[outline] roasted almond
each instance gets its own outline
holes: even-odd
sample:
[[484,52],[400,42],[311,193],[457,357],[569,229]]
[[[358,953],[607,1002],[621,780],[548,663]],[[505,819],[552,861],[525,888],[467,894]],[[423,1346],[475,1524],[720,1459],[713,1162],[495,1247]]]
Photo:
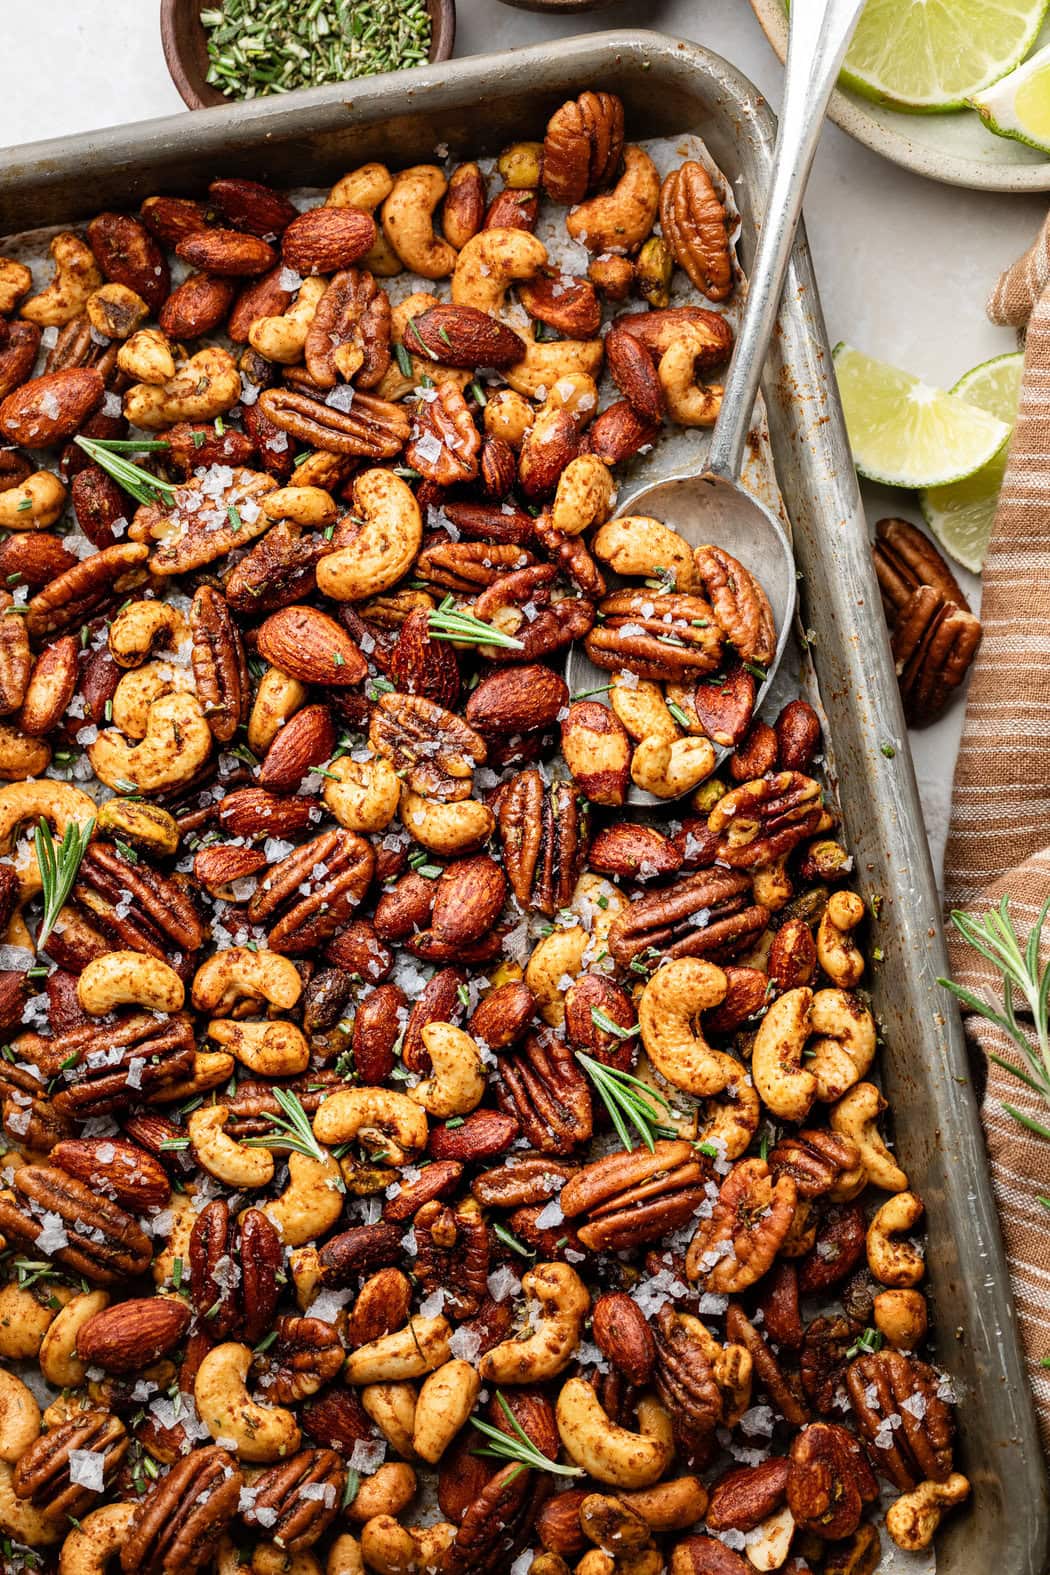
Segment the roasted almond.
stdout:
[[367,674],[367,663],[348,633],[329,615],[311,607],[297,605],[282,609],[268,617],[258,630],[258,650],[265,659],[286,674],[308,684],[325,684],[341,688],[358,684]]
[[219,822],[224,831],[233,836],[242,836],[258,839],[284,837],[311,826],[316,810],[309,799],[281,798],[259,787],[248,787],[227,793],[219,808]]
[[208,195],[230,226],[267,240],[275,239],[296,218],[297,210],[283,194],[260,182],[237,178],[220,178],[210,183]]
[[140,210],[140,216],[149,231],[166,246],[173,248],[188,235],[207,228],[208,222],[203,206],[192,199],[179,197],[157,195],[145,199]]
[[236,297],[236,284],[232,279],[219,277],[205,272],[199,272],[191,275],[171,293],[160,310],[158,321],[162,331],[174,340],[192,340],[217,329],[224,321]]
[[466,1162],[485,1160],[502,1153],[510,1146],[520,1129],[517,1120],[509,1115],[489,1110],[478,1110],[467,1116],[459,1127],[452,1127],[441,1124],[431,1126],[427,1152],[435,1160],[451,1159]]
[[636,822],[619,822],[599,830],[590,845],[589,862],[592,868],[604,874],[641,879],[650,879],[676,872],[682,866],[682,855],[675,845],[655,827]]
[[35,737],[42,737],[56,727],[65,713],[77,686],[79,642],[74,636],[68,635],[56,639],[37,656],[18,721],[23,732]]
[[204,848],[198,851],[194,859],[194,876],[213,895],[228,892],[234,882],[248,878],[264,867],[267,861],[264,854],[257,849],[231,844],[221,844]]
[[308,771],[330,758],[336,742],[336,732],[328,706],[318,704],[305,707],[290,718],[278,732],[260,767],[258,782],[261,787],[277,792],[286,792],[297,788]]
[[423,354],[448,366],[472,370],[482,367],[504,368],[524,358],[526,346],[517,333],[484,311],[464,305],[440,304],[408,320],[403,336],[404,345],[414,354]]
[[289,267],[304,275],[333,273],[351,265],[366,253],[375,242],[376,226],[370,215],[357,208],[318,207],[301,214],[291,222],[283,234],[281,245],[282,258]]
[[482,937],[495,923],[506,899],[507,881],[498,863],[487,855],[481,854],[458,860],[447,868],[436,881],[430,927],[438,939],[449,944],[466,946]]
[[567,337],[577,339],[593,338],[601,326],[601,306],[594,285],[587,280],[568,275],[552,274],[518,284],[518,293],[522,303],[531,317],[555,329]]
[[102,401],[105,391],[103,378],[95,368],[77,367],[45,374],[22,384],[0,403],[0,430],[9,441],[33,449],[49,447],[73,435],[85,419]]
[[468,722],[485,735],[514,735],[554,726],[568,701],[568,687],[561,676],[542,664],[502,667],[481,680],[468,699],[465,714]]
[[615,1370],[621,1372],[633,1386],[644,1386],[649,1382],[656,1359],[655,1340],[641,1308],[624,1292],[611,1292],[600,1296],[594,1305],[592,1318],[594,1342]]
[[278,265],[262,276],[246,284],[237,298],[229,317],[226,334],[235,345],[247,343],[251,327],[259,318],[283,315],[293,300],[294,292],[280,281],[288,275],[283,265]]
[[270,245],[257,236],[233,229],[210,229],[189,234],[176,246],[176,254],[203,272],[225,277],[245,277],[264,273],[274,267],[278,256]]
[[51,1150],[50,1159],[53,1164],[129,1209],[141,1214],[148,1208],[162,1208],[170,1199],[171,1189],[167,1175],[157,1159],[136,1144],[124,1138],[81,1137],[62,1140]]
[[820,744],[821,726],[817,713],[809,703],[801,699],[795,699],[784,706],[774,724],[777,747],[777,765],[782,769],[808,772]]
[[191,1310],[187,1302],[175,1297],[153,1296],[125,1300],[95,1313],[80,1327],[76,1340],[77,1356],[90,1366],[100,1366],[111,1373],[131,1373],[147,1367],[178,1344],[189,1323]]
[[143,223],[129,215],[112,212],[103,212],[92,219],[87,228],[88,242],[102,272],[106,279],[130,288],[145,301],[153,313],[158,312],[171,287],[170,271],[165,256]]

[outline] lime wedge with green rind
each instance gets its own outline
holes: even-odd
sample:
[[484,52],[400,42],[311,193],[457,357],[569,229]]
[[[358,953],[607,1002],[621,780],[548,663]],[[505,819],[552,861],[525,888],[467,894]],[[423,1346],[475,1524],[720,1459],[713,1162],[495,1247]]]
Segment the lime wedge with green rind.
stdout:
[[862,477],[888,485],[918,489],[944,485],[972,475],[990,462],[1007,443],[1009,424],[957,395],[933,387],[914,376],[842,343],[835,347],[833,359],[855,464]]
[[847,53],[841,81],[856,92],[901,111],[933,114],[957,109],[1018,66],[1035,44],[1047,7],[1047,0],[868,0]]
[[969,97],[968,101],[979,114],[989,130],[998,135],[1016,140],[1050,155],[1050,45],[1046,45],[992,86]]
[[[944,549],[967,569],[979,574],[989,539],[1007,458],[1006,446],[983,468],[962,481],[921,491],[919,501],[926,522]],[[964,374],[951,392],[1013,426],[1016,419],[1024,355],[1013,351],[983,363]]]

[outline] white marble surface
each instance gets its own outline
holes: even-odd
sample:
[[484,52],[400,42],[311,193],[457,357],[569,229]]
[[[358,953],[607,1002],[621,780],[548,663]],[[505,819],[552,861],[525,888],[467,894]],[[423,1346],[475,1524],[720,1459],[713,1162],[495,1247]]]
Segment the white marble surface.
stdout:
[[[948,386],[968,367],[1014,346],[1012,335],[987,323],[983,302],[1000,269],[1027,247],[1045,211],[1044,199],[965,191],[918,178],[880,159],[829,124],[813,172],[806,213],[831,340],[842,339]],[[157,0],[35,0],[4,15],[0,146],[179,111],[183,107],[168,77],[160,47]],[[744,0],[617,0],[592,13],[556,20],[506,7],[497,0],[459,0],[458,55],[557,38],[588,29],[641,25],[703,42],[738,64],[777,104],[782,72]],[[962,710],[958,702],[945,719],[912,740],[935,861],[940,866]],[[902,512],[918,520],[909,496],[871,487],[866,491],[870,517]]]

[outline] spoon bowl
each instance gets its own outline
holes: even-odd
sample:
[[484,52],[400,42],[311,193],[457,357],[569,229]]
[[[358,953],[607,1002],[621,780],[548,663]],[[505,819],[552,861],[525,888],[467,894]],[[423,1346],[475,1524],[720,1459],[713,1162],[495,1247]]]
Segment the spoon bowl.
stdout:
[[[756,715],[774,678],[784,653],[796,606],[796,574],[791,545],[780,521],[741,484],[729,477],[711,473],[673,475],[642,488],[626,499],[619,515],[653,517],[677,532],[692,548],[709,542],[725,549],[751,573],[769,598],[777,634],[775,656],[758,688],[755,705]],[[606,682],[609,676],[591,662],[582,644],[571,646],[566,665],[566,678],[571,694],[594,689]],[[650,806],[671,802],[632,785],[627,800],[631,805]],[[715,768],[732,752],[717,745]]]

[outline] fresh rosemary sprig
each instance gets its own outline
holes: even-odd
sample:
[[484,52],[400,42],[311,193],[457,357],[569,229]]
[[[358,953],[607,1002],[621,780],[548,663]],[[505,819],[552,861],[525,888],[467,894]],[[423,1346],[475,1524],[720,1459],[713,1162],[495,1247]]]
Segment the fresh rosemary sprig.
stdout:
[[95,827],[95,819],[91,818],[84,826],[72,821],[67,824],[62,840],[56,845],[49,824],[42,820],[37,826],[34,837],[34,845],[41,876],[44,914],[37,940],[37,948],[42,950],[53,929],[74,882],[81,862]]
[[513,1251],[526,1258],[536,1258],[536,1252],[525,1245],[502,1223],[497,1222],[492,1227],[494,1235]]
[[582,1467],[563,1465],[547,1456],[538,1449],[520,1426],[504,1396],[497,1390],[496,1399],[513,1431],[513,1436],[476,1417],[471,1418],[472,1425],[491,1441],[490,1447],[477,1450],[476,1454],[518,1462],[520,1469],[530,1468],[549,1472],[561,1476],[574,1478],[586,1475]]
[[173,499],[177,490],[174,484],[160,480],[149,472],[94,440],[78,435],[74,440],[88,456],[112,477],[121,487],[141,504],[155,504]]
[[[268,1117],[277,1131],[244,1140],[247,1145],[265,1147],[278,1147],[295,1151],[326,1166],[331,1157],[319,1144],[313,1132],[309,1118],[299,1098],[291,1091],[275,1086],[272,1091],[284,1114]],[[337,1184],[340,1191],[345,1191],[345,1186],[340,1176]]]
[[459,644],[496,646],[508,649],[524,650],[523,642],[497,629],[472,615],[456,608],[452,595],[447,595],[437,609],[432,609],[428,616],[429,632],[432,637],[452,641]]
[[[1023,1066],[989,1051],[989,1059],[1034,1091],[1050,1108],[1050,961],[1041,969],[1039,953],[1041,932],[1050,909],[1050,898],[1044,903],[1023,946],[1009,913],[1009,899],[1004,896],[999,906],[979,918],[954,909],[950,919],[965,940],[993,966],[1003,979],[1003,1012],[950,979],[937,980],[967,1008],[1005,1032],[1017,1046],[1027,1064]],[[1023,1127],[1050,1140],[1050,1128],[1004,1101],[1003,1109]],[[1036,1044],[1018,1022],[1015,1005],[1018,994],[1024,1000],[1033,1020]],[[1043,1206],[1050,1209],[1050,1201],[1039,1199]]]
[[606,1065],[582,1052],[576,1052],[576,1057],[592,1081],[607,1110],[624,1149],[633,1152],[638,1143],[629,1130],[628,1122],[651,1153],[654,1149],[656,1136],[675,1136],[674,1130],[660,1124],[659,1106],[670,1115],[670,1104],[663,1094],[642,1080],[628,1073]]
[[138,453],[169,451],[171,446],[169,440],[99,439],[95,438],[90,440],[96,447],[110,452],[121,453],[125,452]]

